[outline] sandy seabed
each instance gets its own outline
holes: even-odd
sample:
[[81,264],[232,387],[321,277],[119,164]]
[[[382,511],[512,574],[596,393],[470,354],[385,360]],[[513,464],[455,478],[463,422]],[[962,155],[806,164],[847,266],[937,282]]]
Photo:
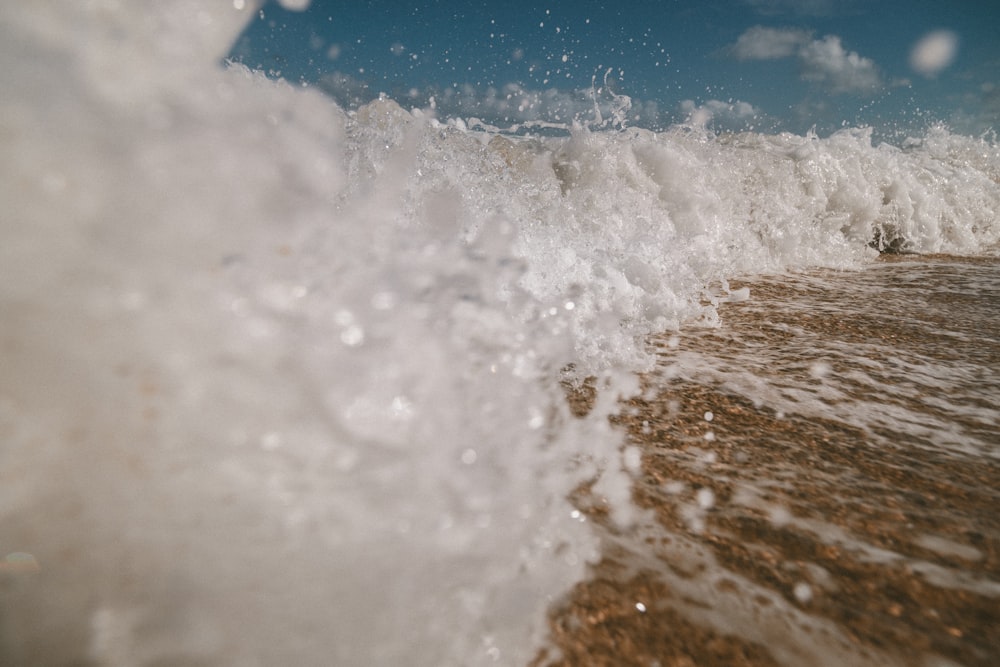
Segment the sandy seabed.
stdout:
[[[630,400],[618,418],[641,453],[642,469],[632,495],[651,517],[641,528],[623,531],[612,526],[599,499],[581,488],[576,500],[604,535],[603,557],[590,576],[552,609],[549,620],[553,649],[538,656],[533,665],[657,665],[663,667],[702,665],[1000,665],[1000,460],[997,453],[977,454],[936,445],[934,437],[909,428],[861,427],[846,420],[772,409],[717,380],[671,371],[671,361],[690,348],[738,366],[744,356],[757,363],[763,348],[774,361],[803,356],[803,338],[825,341],[813,354],[829,361],[831,373],[848,373],[853,363],[866,365],[884,383],[909,383],[889,362],[900,350],[947,365],[957,359],[982,365],[984,376],[970,380],[968,395],[955,400],[970,407],[953,415],[917,390],[884,398],[887,409],[909,409],[948,424],[978,443],[1000,443],[1000,427],[989,417],[1000,399],[995,370],[1000,368],[1000,339],[995,330],[1000,296],[994,290],[929,290],[927,282],[962,280],[962,271],[998,273],[998,261],[932,257],[896,271],[890,266],[876,279],[943,300],[943,311],[927,305],[908,318],[881,304],[866,304],[855,289],[861,277],[802,281],[785,277],[750,282],[751,304],[723,304],[721,328],[693,330],[652,341],[661,349],[661,369],[644,378],[645,398]],[[808,366],[804,363],[771,363],[766,371],[773,386]],[[877,390],[847,384],[864,405],[880,405]],[[575,411],[586,412],[589,392],[580,389],[569,396]],[[920,280],[904,278],[916,269]],[[858,360],[843,351],[857,349]]]

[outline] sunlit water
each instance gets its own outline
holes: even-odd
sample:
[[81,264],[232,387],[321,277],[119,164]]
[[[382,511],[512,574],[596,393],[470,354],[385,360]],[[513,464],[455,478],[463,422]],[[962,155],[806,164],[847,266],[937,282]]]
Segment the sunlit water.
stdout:
[[[721,307],[722,327],[657,338],[661,361],[641,396],[628,402],[621,417],[643,458],[643,472],[636,484],[636,501],[651,512],[635,531],[610,530],[595,582],[580,585],[554,616],[554,630],[571,664],[667,664],[688,659],[700,664],[739,664],[888,665],[991,665],[1000,656],[994,637],[1000,618],[1000,525],[995,514],[1000,476],[1000,379],[997,375],[1000,343],[996,327],[1000,266],[995,259],[911,258],[884,261],[859,272],[808,272],[751,280],[751,299]],[[613,642],[619,647],[615,661],[602,660]]]
[[[997,252],[1000,161],[995,143],[934,128],[901,147],[873,146],[867,129],[849,129],[828,138],[752,134],[716,137],[689,126],[658,134],[581,121],[548,138],[516,137],[380,100],[349,114],[321,94],[218,63],[252,12],[251,3],[14,3],[0,9],[0,199],[6,207],[0,221],[0,533],[0,638],[4,664],[519,664],[546,642],[545,613],[600,556],[600,535],[567,497],[588,482],[621,528],[645,516],[631,494],[642,467],[622,428],[608,420],[659,361],[648,336],[718,323],[720,302],[746,300],[729,278],[799,267],[858,268],[874,260],[876,246],[923,252]],[[679,358],[672,373],[715,373],[719,382],[779,411],[808,408],[874,433],[898,431],[962,454],[989,458],[990,405],[965,394],[936,395],[917,419],[920,387],[951,387],[975,369],[973,359],[924,374],[911,348],[883,345],[871,360],[855,355],[869,342],[848,340],[783,385],[768,382],[766,348],[734,368]],[[601,386],[595,408],[583,419],[570,412],[561,385],[589,376]],[[844,402],[875,391],[891,395],[890,409],[844,412]],[[951,426],[943,415],[955,408],[965,421]],[[925,281],[918,266],[902,280]]]
[[878,445],[890,446],[899,441],[940,452],[952,451],[978,457],[1000,458],[996,427],[1000,420],[997,397],[1000,380],[996,323],[1000,318],[998,262],[993,259],[921,258],[904,256],[854,272],[823,272],[756,280],[750,299],[729,310],[744,326],[736,330],[720,329],[712,335],[713,347],[701,345],[678,353],[675,361],[678,374],[712,378],[712,383],[780,412],[796,412],[809,417],[833,419],[862,430]]

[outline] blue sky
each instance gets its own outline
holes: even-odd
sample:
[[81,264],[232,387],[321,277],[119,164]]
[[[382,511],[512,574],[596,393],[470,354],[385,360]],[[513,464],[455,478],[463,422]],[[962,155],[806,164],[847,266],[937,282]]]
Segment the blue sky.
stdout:
[[555,121],[592,120],[595,97],[606,118],[626,94],[632,101],[627,123],[655,127],[691,119],[717,129],[789,130],[802,133],[814,125],[823,134],[846,125],[873,125],[883,134],[918,132],[930,122],[943,121],[956,131],[977,134],[1000,123],[1000,1],[865,0],[701,0],[596,2],[591,0],[498,3],[418,0],[413,2],[320,0],[285,0],[267,3],[233,48],[232,58],[291,81],[318,85],[347,106],[386,93],[407,107],[434,105],[439,115],[474,116],[503,127],[529,120]]

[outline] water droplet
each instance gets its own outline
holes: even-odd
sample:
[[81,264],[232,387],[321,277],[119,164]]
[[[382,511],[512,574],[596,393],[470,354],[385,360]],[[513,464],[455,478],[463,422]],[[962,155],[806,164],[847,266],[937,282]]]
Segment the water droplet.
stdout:
[[364,332],[363,328],[357,325],[350,325],[341,332],[340,338],[343,343],[351,347],[354,347],[361,344],[364,340]]
[[678,495],[684,492],[685,486],[684,482],[680,481],[671,481],[663,484],[663,490],[667,493],[673,495]]
[[828,363],[819,361],[821,362],[816,362],[811,365],[809,371],[814,378],[821,379],[828,375],[832,369]]
[[637,473],[641,468],[641,453],[638,447],[631,446],[626,448],[623,453],[623,464],[626,470],[633,473]]
[[398,420],[405,420],[412,417],[414,411],[412,402],[406,396],[398,395],[392,398],[390,408],[390,412],[393,419]]

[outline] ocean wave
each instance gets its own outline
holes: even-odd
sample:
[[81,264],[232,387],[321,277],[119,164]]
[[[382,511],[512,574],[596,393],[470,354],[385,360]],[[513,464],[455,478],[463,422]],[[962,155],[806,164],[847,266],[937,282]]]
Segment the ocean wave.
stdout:
[[[117,12],[42,2],[2,10],[3,159],[0,163],[4,333],[0,387],[0,431],[4,436],[0,531],[11,548],[37,558],[41,575],[3,602],[3,656],[41,664],[85,657],[99,664],[146,664],[165,659],[231,664],[337,662],[341,664],[469,664],[526,661],[543,640],[542,614],[596,556],[597,538],[566,497],[586,483],[622,526],[639,514],[628,498],[636,458],[607,419],[654,361],[644,337],[665,330],[716,323],[719,302],[748,296],[727,286],[730,277],[814,266],[857,268],[881,251],[996,253],[1000,232],[1000,152],[994,139],[967,138],[937,127],[899,147],[873,143],[868,129],[848,129],[827,137],[749,133],[716,135],[689,124],[661,132],[567,124],[559,137],[506,132],[377,99],[348,113],[322,94],[217,62],[246,19],[243,3],[180,3],[168,11],[148,2]],[[590,376],[599,390],[595,410],[579,418],[566,406],[562,385]]]

